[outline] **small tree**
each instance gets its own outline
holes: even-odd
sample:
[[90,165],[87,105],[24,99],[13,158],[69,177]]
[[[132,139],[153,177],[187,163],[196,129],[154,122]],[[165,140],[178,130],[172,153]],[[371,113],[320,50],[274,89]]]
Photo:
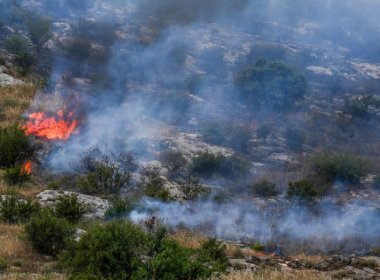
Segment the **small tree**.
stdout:
[[34,18],[27,21],[27,26],[31,41],[33,42],[37,49],[38,50],[40,50],[51,37],[51,20],[50,18],[42,17],[37,17],[39,18]]
[[24,39],[20,36],[15,35],[6,39],[4,43],[6,49],[10,52],[16,55],[20,55],[27,52],[27,45],[25,39]]
[[291,199],[297,199],[303,202],[311,202],[315,200],[319,195],[318,192],[315,187],[312,183],[306,180],[301,180],[297,181],[289,182],[289,187],[287,193],[288,198]]
[[144,169],[139,183],[140,188],[142,189],[147,196],[165,201],[171,200],[172,198],[169,191],[165,188],[165,183],[164,179],[160,176],[159,170],[157,168],[151,167],[149,166]]
[[12,224],[25,222],[29,221],[31,217],[35,214],[39,212],[40,206],[37,202],[29,200],[25,201],[18,198],[15,192],[11,192],[3,197],[0,196],[0,220],[7,223]]
[[68,194],[66,195],[62,195],[57,198],[57,203],[55,207],[55,213],[57,217],[66,219],[70,222],[73,223],[77,223],[83,216],[87,211],[87,208],[85,204],[81,203],[78,199],[78,195],[74,194]]
[[34,249],[43,254],[46,254],[54,256],[58,255],[65,247],[67,241],[73,237],[74,231],[72,227],[66,219],[56,217],[51,210],[45,209],[31,219],[31,221],[25,226],[25,230],[27,238],[30,243]]
[[192,201],[197,199],[208,193],[210,191],[201,184],[199,179],[193,176],[189,175],[187,175],[184,180],[180,183],[180,188],[184,194],[184,198],[187,200]]
[[258,196],[263,197],[270,197],[277,196],[279,193],[279,191],[276,185],[276,184],[273,183],[266,179],[264,179],[262,180],[257,182],[252,185],[251,189],[252,193]]

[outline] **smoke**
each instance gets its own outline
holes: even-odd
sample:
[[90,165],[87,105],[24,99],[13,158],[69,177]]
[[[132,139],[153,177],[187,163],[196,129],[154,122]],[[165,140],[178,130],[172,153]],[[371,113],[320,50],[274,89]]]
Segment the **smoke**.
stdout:
[[[25,6],[38,13],[52,16],[55,36],[54,45],[63,52],[54,59],[50,87],[60,95],[60,102],[73,95],[76,104],[68,106],[80,109],[83,116],[78,133],[66,142],[58,144],[46,159],[46,164],[55,171],[75,171],[76,164],[89,149],[97,147],[105,152],[133,151],[141,161],[151,161],[167,142],[166,130],[173,127],[180,132],[200,133],[198,123],[213,120],[231,123],[235,121],[250,125],[271,121],[283,129],[299,126],[297,120],[271,112],[256,112],[238,100],[234,82],[236,74],[260,56],[282,60],[295,66],[309,77],[308,66],[324,67],[348,83],[355,79],[350,59],[356,60],[369,59],[379,61],[380,35],[379,0],[358,1],[320,0],[315,1],[293,0],[202,0],[62,1],[22,1]],[[345,204],[340,207],[322,203],[318,208],[320,212],[317,216],[304,206],[281,205],[279,210],[270,207],[263,209],[251,202],[234,198],[233,202],[221,205],[210,201],[185,204],[177,202],[165,203],[144,199],[145,210],[131,212],[131,219],[136,221],[146,218],[155,211],[171,226],[205,227],[216,236],[231,239],[255,238],[263,242],[274,239],[280,235],[309,239],[315,236],[327,236],[342,240],[353,235],[371,239],[377,237],[376,226],[380,225],[378,211],[364,202],[356,201]],[[335,78],[323,77],[327,80],[312,80],[309,96],[313,97],[321,87],[331,95],[336,93],[329,90],[337,84]],[[73,38],[85,39],[90,42],[85,52],[79,47],[79,51],[66,46]],[[50,103],[39,100],[35,107]],[[47,104],[45,110],[54,108]],[[283,178],[282,187],[287,184]]]

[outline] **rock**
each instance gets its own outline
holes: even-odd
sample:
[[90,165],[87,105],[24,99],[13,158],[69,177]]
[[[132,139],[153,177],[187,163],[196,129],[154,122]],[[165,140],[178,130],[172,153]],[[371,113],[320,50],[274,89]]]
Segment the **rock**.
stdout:
[[36,196],[39,201],[42,205],[53,207],[55,206],[58,197],[62,195],[73,194],[78,195],[79,202],[83,203],[87,206],[88,212],[83,216],[86,218],[103,218],[107,210],[109,209],[110,205],[109,201],[98,197],[86,195],[68,191],[47,190],[40,193]]
[[11,86],[21,85],[25,83],[20,80],[15,78],[7,74],[0,72],[0,87],[4,87]]
[[248,262],[244,259],[229,259],[229,264],[233,270],[245,270],[253,272],[259,271],[260,269],[260,267],[254,264]]

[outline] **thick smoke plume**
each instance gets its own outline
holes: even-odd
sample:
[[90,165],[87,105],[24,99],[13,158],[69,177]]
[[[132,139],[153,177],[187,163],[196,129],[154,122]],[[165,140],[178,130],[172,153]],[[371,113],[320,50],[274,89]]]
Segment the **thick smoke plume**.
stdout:
[[[274,52],[271,58],[284,60],[301,69],[311,65],[329,67],[328,63],[336,63],[328,57],[318,56],[318,51],[327,48],[325,55],[338,53],[342,50],[347,56],[336,62],[344,64],[346,59],[369,59],[378,61],[380,20],[377,13],[380,9],[380,2],[375,0],[357,1],[319,0],[315,1],[293,0],[254,0],[210,0],[204,1],[164,0],[114,1],[85,1],[78,8],[69,1],[57,1],[56,5],[50,5],[48,1],[24,1],[27,6],[39,13],[51,15],[56,28],[55,32],[63,38],[76,35],[75,24],[81,21],[99,21],[111,29],[106,31],[115,35],[105,48],[105,63],[99,66],[89,58],[81,61],[62,55],[53,61],[53,74],[50,78],[50,86],[62,100],[68,100],[68,96],[75,96],[75,106],[83,116],[79,128],[79,132],[52,152],[46,160],[48,165],[56,171],[75,171],[76,164],[87,151],[95,147],[107,152],[120,152],[131,151],[143,162],[156,160],[155,153],[160,152],[160,143],[167,141],[168,128],[193,133],[199,133],[198,123],[208,119],[225,120],[245,119],[249,122],[271,119],[265,112],[253,112],[238,100],[234,84],[236,73],[261,55],[259,47],[268,44],[272,46],[285,45],[281,54]],[[338,207],[328,203],[320,203],[317,215],[306,207],[286,205],[265,208],[259,207],[253,202],[234,198],[232,202],[220,204],[210,201],[202,201],[186,204],[179,202],[164,203],[150,200],[143,200],[144,210],[132,212],[131,218],[137,221],[155,213],[171,226],[206,227],[213,235],[229,239],[255,239],[263,242],[271,240],[281,235],[297,238],[311,238],[315,236],[325,236],[341,240],[354,236],[371,239],[378,238],[379,212],[365,201],[355,201]],[[302,55],[305,61],[295,63],[295,58]],[[90,48],[95,52],[103,49],[95,45]],[[279,119],[278,125],[293,125]],[[96,77],[97,83],[88,82],[89,77]],[[43,106],[41,99],[35,106]],[[303,55],[300,45],[306,47]],[[70,84],[64,81],[71,77]]]

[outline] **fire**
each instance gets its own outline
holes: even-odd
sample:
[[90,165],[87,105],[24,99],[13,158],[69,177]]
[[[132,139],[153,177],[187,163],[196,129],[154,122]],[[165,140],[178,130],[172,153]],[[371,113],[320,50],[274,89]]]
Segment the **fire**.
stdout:
[[29,175],[32,173],[32,162],[30,161],[26,161],[28,162],[25,162],[22,168],[22,173]]
[[[51,140],[64,140],[68,139],[73,132],[77,126],[77,121],[75,120],[70,121],[65,119],[63,109],[62,111],[57,112],[57,116],[49,117],[43,112],[39,112],[33,113],[29,115],[29,119],[25,126],[24,125],[26,135],[34,135],[41,138],[45,138]],[[73,118],[73,112],[67,113],[67,118]]]

